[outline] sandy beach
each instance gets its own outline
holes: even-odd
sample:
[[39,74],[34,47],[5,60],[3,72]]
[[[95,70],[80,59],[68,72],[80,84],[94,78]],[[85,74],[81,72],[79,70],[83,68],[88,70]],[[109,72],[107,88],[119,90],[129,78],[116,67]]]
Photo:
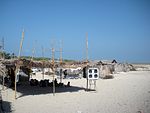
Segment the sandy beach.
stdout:
[[0,0],[0,83],[0,113],[150,113],[150,0]]
[[71,87],[56,88],[56,92],[55,96],[53,96],[52,89],[51,87],[47,87],[43,88],[38,86],[34,86],[34,87],[27,85],[22,85],[18,86],[17,98],[18,99],[14,100],[14,90],[5,88],[5,90],[1,91],[3,100],[3,107],[6,112],[7,113],[11,112],[16,113],[150,113],[150,71],[134,71],[132,72],[131,72],[115,74],[113,79],[101,79],[97,80],[97,84],[96,91],[90,91],[86,92],[85,90],[86,84],[86,79],[67,79],[63,80],[64,84],[68,84],[67,83],[69,80],[71,84]]

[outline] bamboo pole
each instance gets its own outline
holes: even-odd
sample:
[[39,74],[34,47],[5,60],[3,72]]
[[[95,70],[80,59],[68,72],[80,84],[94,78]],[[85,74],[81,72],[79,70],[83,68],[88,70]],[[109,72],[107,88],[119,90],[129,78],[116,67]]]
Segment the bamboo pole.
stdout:
[[52,48],[52,64],[53,76],[53,94],[55,97],[55,66],[54,68],[55,65],[55,61],[54,56],[55,50],[56,49]]
[[3,85],[2,90],[4,90],[4,82],[5,84],[4,79],[4,73],[3,76],[3,83],[2,87]]
[[[4,36],[2,39],[2,56],[3,60],[5,60],[4,49]],[[2,90],[4,90],[4,85],[5,81],[4,80],[4,76],[5,72],[3,70],[3,85]]]
[[4,85],[5,81],[4,80],[4,76],[6,76],[5,71],[1,70],[1,71],[3,74],[3,81],[2,86],[2,90],[4,90]]
[[86,33],[86,62],[88,62],[88,33]]
[[24,30],[23,28],[22,34],[22,38],[20,43],[20,47],[19,51],[18,58],[20,58],[22,50],[22,48],[24,37]]
[[43,70],[42,74],[42,78],[44,81],[44,48],[42,46],[42,58],[43,56],[42,60],[43,58],[42,65],[42,69],[43,67],[42,72]]
[[[87,71],[88,59],[88,33],[86,33],[86,74],[87,76]],[[88,92],[88,77],[86,77],[87,79],[87,81],[86,88]]]
[[62,62],[62,41],[60,41],[60,69],[61,67],[60,72],[60,83],[62,83],[62,66],[61,68]]
[[[31,63],[33,62],[35,55],[35,43],[32,50],[32,56],[30,60],[29,67],[31,70],[32,68],[32,64]],[[32,74],[28,77],[32,78]]]
[[[15,73],[15,94],[14,95],[16,100],[17,95],[16,97],[17,86],[16,82],[18,69],[20,68],[20,66],[17,61]],[[22,48],[24,37],[24,30],[23,28],[22,34],[22,38],[21,39],[19,52],[18,57],[18,61],[20,60],[21,52],[22,52]]]

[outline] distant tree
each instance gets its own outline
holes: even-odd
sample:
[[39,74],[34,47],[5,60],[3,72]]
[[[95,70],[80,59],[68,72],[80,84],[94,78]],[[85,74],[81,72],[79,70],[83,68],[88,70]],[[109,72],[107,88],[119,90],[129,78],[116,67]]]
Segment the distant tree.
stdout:
[[11,54],[6,52],[0,52],[0,57],[3,58],[7,59],[11,59]]
[[17,57],[14,52],[13,54],[12,52],[11,57],[12,58],[16,58]]
[[11,58],[14,58],[15,54],[13,52],[11,56],[13,57]]
[[7,59],[11,59],[11,57],[10,53],[8,53],[4,52],[4,58]]

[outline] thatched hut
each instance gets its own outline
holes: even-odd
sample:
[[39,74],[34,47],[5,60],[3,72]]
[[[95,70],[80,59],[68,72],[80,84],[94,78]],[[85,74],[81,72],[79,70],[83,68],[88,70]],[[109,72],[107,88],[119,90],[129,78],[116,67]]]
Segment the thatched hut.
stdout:
[[126,63],[118,63],[114,65],[114,71],[115,73],[120,72],[126,72],[131,71],[135,71],[135,69],[133,65]]
[[100,78],[106,79],[110,78],[114,78],[113,77],[112,73],[113,75],[113,69],[114,71],[113,65],[101,65],[99,69],[100,69]]
[[97,62],[97,65],[110,65],[118,63],[117,62],[115,59],[113,60],[102,60]]

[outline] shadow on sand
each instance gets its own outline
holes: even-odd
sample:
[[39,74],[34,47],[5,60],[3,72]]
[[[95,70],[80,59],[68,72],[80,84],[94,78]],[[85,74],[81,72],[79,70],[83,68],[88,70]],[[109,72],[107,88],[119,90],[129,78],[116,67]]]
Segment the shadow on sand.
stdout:
[[12,112],[11,107],[11,103],[6,101],[2,101],[1,110],[2,113],[11,113]]
[[[19,98],[24,96],[33,95],[48,94],[53,93],[53,87],[48,87],[50,86],[44,87],[35,86],[31,86],[29,84],[23,85],[17,86],[17,92],[21,93],[21,95],[17,98]],[[82,87],[72,86],[69,87],[63,86],[59,87],[56,87],[55,90],[56,93],[72,92],[78,92],[80,90],[84,90],[86,89]]]

